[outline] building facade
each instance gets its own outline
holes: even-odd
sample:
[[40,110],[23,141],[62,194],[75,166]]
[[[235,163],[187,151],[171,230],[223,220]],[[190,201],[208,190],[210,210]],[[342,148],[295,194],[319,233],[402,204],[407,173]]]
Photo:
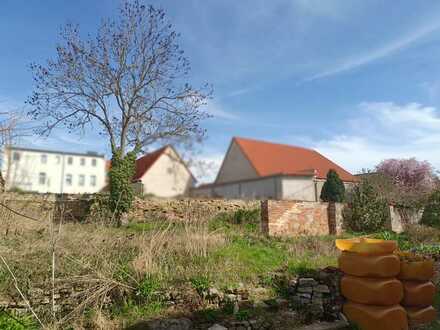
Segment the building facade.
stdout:
[[214,183],[200,186],[192,190],[192,196],[197,197],[211,197],[249,199],[266,199],[312,201],[319,201],[322,188],[328,171],[332,169],[336,171],[344,183],[346,189],[350,189],[357,180],[357,178],[336,164],[314,150],[299,147],[241,138],[233,138],[224,159],[216,179]]
[[83,153],[74,153],[48,150],[17,147],[10,146],[5,148],[2,155],[2,174],[5,181],[6,190],[10,190],[16,188],[24,191],[42,193],[54,193],[58,194],[63,193],[72,194],[95,193],[101,191],[106,184],[107,180],[106,162],[104,156],[93,152]]
[[136,173],[133,179],[137,191],[142,194],[168,198],[187,195],[189,191],[194,185],[196,181],[193,175],[185,163],[174,148],[168,145],[144,156],[136,160]]

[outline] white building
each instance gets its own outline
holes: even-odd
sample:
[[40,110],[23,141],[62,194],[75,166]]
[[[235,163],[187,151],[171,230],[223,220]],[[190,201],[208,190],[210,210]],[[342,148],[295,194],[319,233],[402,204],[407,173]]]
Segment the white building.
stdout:
[[83,153],[75,153],[27,148],[10,146],[5,148],[3,154],[1,168],[3,177],[5,180],[7,190],[17,188],[25,191],[43,193],[66,193],[70,194],[91,193],[95,193],[101,191],[106,184],[106,161],[103,156],[93,152]]
[[140,191],[143,195],[151,195],[159,197],[173,197],[186,195],[194,185],[196,180],[190,170],[174,148],[168,145],[144,156],[136,160],[136,173],[133,180]]
[[348,190],[359,179],[333,162],[314,150],[300,147],[242,138],[233,138],[224,159],[216,179],[214,183],[200,186],[192,190],[192,195],[196,197],[212,197],[258,199],[269,199],[315,201],[319,201],[322,188],[329,170],[332,169],[336,171]]

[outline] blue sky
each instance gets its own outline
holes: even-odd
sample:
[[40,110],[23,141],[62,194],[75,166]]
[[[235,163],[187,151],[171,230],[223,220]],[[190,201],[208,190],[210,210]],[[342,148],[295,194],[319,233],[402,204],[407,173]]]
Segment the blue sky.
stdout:
[[[191,78],[194,83],[211,82],[215,89],[214,98],[206,108],[214,117],[204,123],[209,132],[200,157],[219,164],[232,136],[249,137],[314,148],[353,172],[372,167],[383,159],[394,157],[413,157],[429,161],[440,170],[440,86],[440,1],[399,1],[399,5],[392,1],[272,0],[188,0],[182,1],[160,0],[148,2],[165,9],[181,36],[181,44],[192,64]],[[60,26],[68,21],[79,23],[84,34],[95,31],[101,17],[115,15],[119,1],[107,0],[45,1],[3,0],[0,5],[0,111],[19,108],[32,90],[32,78],[28,66],[31,61],[42,62],[53,55]],[[33,146],[80,151],[108,151],[106,141],[98,138],[89,129],[80,138],[57,131],[51,138],[28,137],[21,142]]]

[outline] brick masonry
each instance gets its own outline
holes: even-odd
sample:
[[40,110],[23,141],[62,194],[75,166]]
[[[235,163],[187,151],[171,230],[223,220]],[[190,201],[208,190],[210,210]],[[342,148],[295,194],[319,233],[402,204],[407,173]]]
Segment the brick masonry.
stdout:
[[345,204],[337,203],[332,204],[321,202],[292,201],[284,200],[280,201],[276,200],[266,200],[261,202],[261,225],[262,231],[270,236],[281,236],[318,235],[338,234],[342,232],[342,210]]

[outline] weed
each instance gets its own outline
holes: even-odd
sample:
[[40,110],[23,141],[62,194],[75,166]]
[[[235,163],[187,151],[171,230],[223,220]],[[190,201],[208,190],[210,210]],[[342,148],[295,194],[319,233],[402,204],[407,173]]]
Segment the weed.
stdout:
[[0,266],[0,287],[7,285],[9,277],[9,276],[6,269],[5,270],[3,266]]
[[234,313],[234,303],[229,301],[222,306],[222,312],[227,315],[233,315]]
[[399,234],[391,231],[383,231],[375,235],[375,237],[380,239],[387,240],[393,240],[397,241],[400,250],[404,251],[409,250],[413,247],[413,245],[408,236],[404,233]]
[[240,209],[235,212],[234,213],[232,219],[234,224],[246,224],[250,223],[255,224],[259,223],[260,219],[260,209],[247,210],[245,209]]
[[200,318],[201,321],[208,322],[212,322],[210,323],[217,321],[220,317],[222,313],[223,312],[217,309],[206,309],[204,310],[198,311],[195,313],[196,317]]
[[161,283],[156,277],[152,276],[146,276],[139,284],[137,288],[136,295],[143,299],[144,300],[150,302],[157,300],[158,295],[158,291],[161,287]]
[[162,301],[155,301],[144,304],[138,304],[132,300],[128,299],[124,304],[120,305],[114,305],[111,311],[112,316],[127,320],[129,324],[132,323],[139,319],[146,319],[158,316],[163,310],[165,306]]
[[246,232],[252,232],[256,233],[258,231],[260,219],[260,209],[245,210],[247,209],[241,209],[231,213],[223,212],[218,214],[211,220],[209,225],[211,230],[216,230],[220,229],[227,230],[240,230]]
[[0,329],[5,330],[35,330],[39,328],[37,324],[34,321],[33,317],[30,315],[26,315],[8,314],[0,310]]
[[207,292],[210,286],[210,280],[205,276],[197,276],[199,277],[194,277],[190,279],[190,281],[194,289],[195,289],[202,297],[203,293]]
[[296,260],[295,258],[294,260],[289,260],[289,261],[287,265],[287,270],[289,274],[294,275],[306,277],[314,277],[316,274],[316,268],[307,261],[309,260],[303,259]]
[[239,321],[245,321],[249,319],[251,315],[249,314],[251,314],[249,310],[240,310],[235,314],[235,318]]

